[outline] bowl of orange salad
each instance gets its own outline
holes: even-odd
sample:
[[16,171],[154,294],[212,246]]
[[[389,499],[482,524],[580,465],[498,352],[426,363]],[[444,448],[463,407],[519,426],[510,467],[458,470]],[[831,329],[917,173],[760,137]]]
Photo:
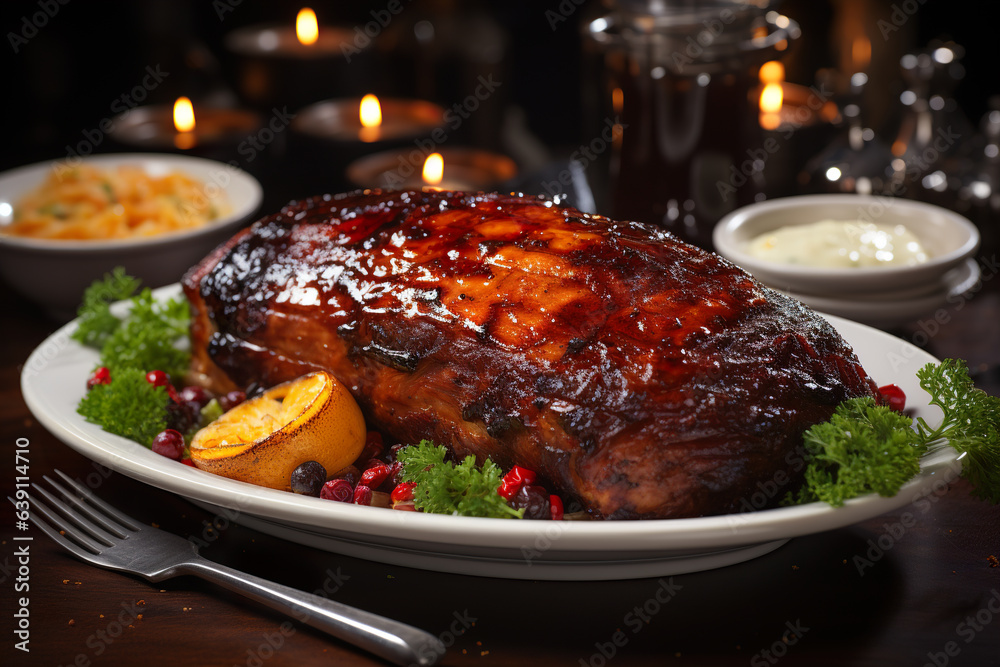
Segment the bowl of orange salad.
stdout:
[[163,154],[110,154],[32,164],[0,174],[0,274],[8,287],[40,305],[58,320],[72,318],[84,288],[117,265],[124,266],[127,272],[153,287],[175,282],[183,272],[252,219],[262,200],[262,186],[249,174],[228,164],[190,156]]

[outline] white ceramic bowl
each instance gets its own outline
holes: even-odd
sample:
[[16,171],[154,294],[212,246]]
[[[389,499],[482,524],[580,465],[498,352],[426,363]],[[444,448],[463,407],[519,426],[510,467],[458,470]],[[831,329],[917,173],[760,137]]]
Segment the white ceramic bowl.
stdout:
[[[122,265],[130,275],[140,278],[145,286],[156,287],[176,282],[184,272],[250,220],[260,206],[263,191],[258,181],[244,171],[216,161],[182,155],[137,153],[97,155],[83,158],[84,163],[106,169],[124,165],[140,165],[149,174],[156,175],[179,170],[208,184],[215,183],[228,201],[230,213],[197,229],[135,239],[105,240],[56,240],[15,237],[0,234],[0,274],[9,287],[42,306],[56,319],[69,319],[74,315],[85,287],[116,266]],[[0,174],[0,204],[14,204],[26,193],[39,185],[57,162],[53,161],[20,167]]]
[[[942,281],[947,273],[961,264],[979,248],[980,238],[977,228],[964,217],[937,206],[899,198],[836,194],[787,197],[761,202],[735,210],[719,221],[714,230],[713,240],[718,253],[748,271],[768,286],[801,294],[840,295],[914,288]],[[931,254],[928,262],[915,266],[860,268],[826,268],[804,265],[781,264],[753,257],[745,251],[756,236],[785,226],[807,224],[829,219],[838,220],[860,219],[886,225],[903,224],[918,237]]]

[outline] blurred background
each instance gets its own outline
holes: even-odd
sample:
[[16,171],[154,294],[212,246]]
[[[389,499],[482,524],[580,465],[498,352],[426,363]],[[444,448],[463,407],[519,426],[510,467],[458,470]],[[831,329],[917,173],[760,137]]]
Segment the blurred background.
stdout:
[[[2,169],[53,158],[105,152],[166,150],[220,159],[256,175],[265,185],[265,213],[291,199],[366,185],[400,185],[429,153],[445,149],[445,179],[476,187],[505,187],[565,198],[587,210],[659,224],[707,247],[711,225],[732,208],[766,198],[812,192],[857,192],[901,196],[935,202],[969,216],[994,244],[1000,201],[997,146],[1000,135],[1000,46],[992,32],[1000,15],[999,3],[922,0],[651,1],[617,0],[506,1],[384,0],[343,3],[309,0],[320,34],[314,45],[290,44],[301,4],[231,0],[116,2],[15,1],[2,3],[4,88]],[[193,145],[157,143],[163,133],[148,114],[183,96],[192,100],[196,115],[221,108],[250,113],[248,125],[214,137],[206,130]],[[376,140],[365,140],[351,114],[366,93],[382,98],[387,123]],[[377,152],[389,158],[364,161]]]

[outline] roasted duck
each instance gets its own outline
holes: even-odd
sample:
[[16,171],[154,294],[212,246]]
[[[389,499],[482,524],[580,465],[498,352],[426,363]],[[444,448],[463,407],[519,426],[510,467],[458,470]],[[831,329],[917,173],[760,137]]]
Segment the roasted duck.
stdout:
[[350,388],[372,427],[407,443],[425,438],[506,467],[517,464],[537,471],[562,495],[605,518],[677,518],[733,512],[777,474],[793,475],[789,462],[806,428],[827,418],[845,398],[878,394],[848,345],[827,322],[796,302],[766,288],[737,267],[649,225],[609,220],[529,197],[445,192],[373,192],[314,198],[291,204],[236,235],[185,275],[184,288],[192,304],[194,369],[216,390],[272,385],[323,367]]

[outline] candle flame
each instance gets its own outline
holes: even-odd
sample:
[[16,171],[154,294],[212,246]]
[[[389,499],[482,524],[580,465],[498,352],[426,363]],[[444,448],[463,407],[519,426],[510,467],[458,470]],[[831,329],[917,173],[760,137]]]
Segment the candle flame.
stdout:
[[299,11],[296,20],[296,36],[300,43],[307,46],[315,43],[318,39],[318,26],[316,14],[311,8],[305,7]]
[[760,111],[764,113],[776,113],[781,110],[783,102],[783,91],[781,83],[769,83],[764,87],[760,97]]
[[377,127],[381,125],[382,119],[381,107],[378,99],[374,94],[369,94],[364,96],[361,102],[359,111],[361,123],[363,127]]
[[439,153],[433,153],[426,158],[422,172],[422,177],[425,183],[429,185],[436,185],[442,182],[444,166],[443,156]]
[[760,67],[759,74],[760,83],[765,85],[773,83],[779,83],[785,80],[785,69],[783,64],[779,61],[770,61],[765,63]]
[[195,127],[195,118],[192,104],[189,98],[181,96],[177,99],[173,108],[173,120],[175,128],[180,132],[191,132]]

